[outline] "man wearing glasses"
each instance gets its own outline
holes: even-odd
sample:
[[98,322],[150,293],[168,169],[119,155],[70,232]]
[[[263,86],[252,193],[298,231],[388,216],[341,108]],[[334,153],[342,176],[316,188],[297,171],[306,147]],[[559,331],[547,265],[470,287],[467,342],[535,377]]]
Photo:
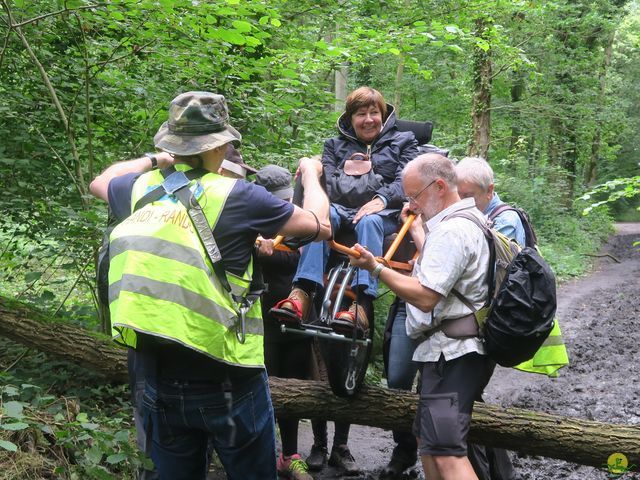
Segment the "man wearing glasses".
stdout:
[[483,222],[487,220],[476,207],[473,198],[461,199],[457,191],[457,180],[454,165],[450,159],[436,154],[424,154],[408,163],[403,172],[402,183],[411,210],[422,215],[423,226],[415,222],[411,232],[420,254],[410,278],[383,266],[365,249],[359,245],[353,246],[361,255],[360,259],[351,258],[352,264],[370,271],[407,303],[406,329],[408,336],[420,340],[412,359],[420,364],[422,381],[420,398],[413,431],[419,441],[418,448],[427,479],[478,479],[467,456],[467,438],[474,401],[480,399],[496,365],[485,353],[484,347],[478,336],[472,310],[452,293],[454,289],[467,299],[473,308],[478,309],[484,305],[488,291],[487,276],[489,261],[489,248],[482,231],[469,220],[455,215],[471,214]]

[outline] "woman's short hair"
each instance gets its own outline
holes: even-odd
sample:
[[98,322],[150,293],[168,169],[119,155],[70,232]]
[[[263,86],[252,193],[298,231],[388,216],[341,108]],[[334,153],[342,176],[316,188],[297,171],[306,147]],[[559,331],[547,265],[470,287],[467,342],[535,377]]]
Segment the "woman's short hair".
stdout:
[[363,107],[376,106],[381,112],[383,123],[386,119],[387,113],[387,106],[383,96],[379,91],[369,87],[363,86],[351,92],[346,99],[345,108],[346,117],[350,120],[352,115],[359,109]]
[[456,164],[456,171],[459,181],[467,181],[477,185],[484,191],[487,192],[492,184],[494,184],[494,172],[486,160],[479,157],[465,157]]

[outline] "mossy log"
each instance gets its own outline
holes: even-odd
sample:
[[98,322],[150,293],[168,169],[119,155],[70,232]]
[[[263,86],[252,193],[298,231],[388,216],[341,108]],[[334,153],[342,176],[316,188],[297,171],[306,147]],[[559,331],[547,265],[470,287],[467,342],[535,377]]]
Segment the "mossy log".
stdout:
[[[476,443],[501,447],[527,454],[561,459],[581,464],[602,467],[612,453],[619,452],[625,454],[631,464],[640,465],[640,426],[603,423],[575,418],[570,418],[515,408],[502,408],[498,406],[476,403],[469,438]],[[313,418],[347,422],[387,429],[410,430],[418,400],[417,394],[400,391],[366,386],[353,398],[347,399],[336,397],[325,382],[270,378],[274,408],[279,415],[298,418]],[[57,319],[50,319],[22,305],[0,298],[0,335],[55,356],[92,369],[114,382],[126,382],[126,351],[113,344],[108,337],[90,332]]]

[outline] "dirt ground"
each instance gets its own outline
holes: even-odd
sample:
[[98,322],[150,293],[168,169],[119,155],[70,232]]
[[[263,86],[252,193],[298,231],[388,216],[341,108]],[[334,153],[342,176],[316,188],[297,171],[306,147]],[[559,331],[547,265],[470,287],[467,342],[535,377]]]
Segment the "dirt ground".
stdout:
[[[640,247],[632,247],[633,242],[640,240],[640,224],[618,224],[616,235],[612,236],[601,253],[613,256],[600,257],[594,272],[588,276],[561,285],[558,294],[559,305],[557,313],[570,357],[570,365],[562,370],[558,379],[498,367],[486,391],[485,399],[488,403],[512,406],[561,415],[617,423],[640,425],[640,384],[636,381],[640,368],[637,355],[638,334],[635,327],[640,319]],[[356,460],[364,472],[357,479],[377,479],[380,471],[388,461],[394,444],[390,432],[374,428],[354,425],[351,430],[349,445]],[[523,480],[568,479],[575,480],[595,480],[611,478],[606,471],[547,458],[526,456],[511,452],[517,475]],[[306,458],[313,440],[309,422],[301,422],[298,451]],[[321,472],[313,474],[316,480],[343,478],[338,470],[328,467]],[[415,473],[404,478],[425,479],[420,467]],[[638,473],[628,473],[623,478],[634,478]],[[329,421],[330,439],[333,424]]]

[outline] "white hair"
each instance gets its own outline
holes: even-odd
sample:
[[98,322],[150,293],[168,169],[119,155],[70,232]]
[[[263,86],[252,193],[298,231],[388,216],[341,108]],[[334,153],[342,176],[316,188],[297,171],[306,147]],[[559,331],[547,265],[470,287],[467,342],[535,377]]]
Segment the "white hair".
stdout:
[[[412,174],[417,174],[424,183],[440,178],[444,180],[448,185],[450,189],[457,190],[457,177],[454,164],[451,159],[442,155],[434,153],[427,153],[418,156],[409,162],[404,168],[402,174],[403,178],[407,175],[407,170]],[[414,172],[410,170],[415,168]]]
[[487,192],[492,184],[494,184],[494,173],[491,167],[485,159],[478,157],[465,157],[457,163],[455,168],[459,181],[467,181],[477,185],[484,191]]

